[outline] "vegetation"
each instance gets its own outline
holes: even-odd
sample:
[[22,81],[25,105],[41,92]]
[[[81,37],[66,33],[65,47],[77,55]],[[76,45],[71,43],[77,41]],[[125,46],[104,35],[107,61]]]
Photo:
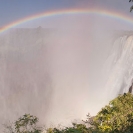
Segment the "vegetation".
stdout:
[[[133,4],[130,8],[130,13],[133,9]],[[129,2],[133,2],[133,0],[129,0]]]
[[130,93],[124,93],[124,95],[120,95],[109,103],[109,105],[108,105],[101,109],[101,110],[95,117],[93,122],[94,122],[93,124],[98,131],[105,133],[133,133],[133,95]]
[[[109,102],[110,103],[103,108],[102,108],[95,117],[91,117],[88,113],[87,118],[87,120],[80,124],[74,123],[73,122],[71,127],[59,128],[49,128],[44,131],[46,133],[133,133],[133,95],[130,93],[125,93],[122,95],[120,95],[116,98]],[[8,133],[42,133],[42,128],[38,128],[36,125],[38,121],[38,118],[29,114],[26,114],[21,117],[11,126],[6,126],[6,129],[8,129]]]
[[6,126],[5,126],[7,130],[6,131],[6,132],[11,133],[41,133],[41,129],[39,129],[36,125],[37,121],[38,123],[38,118],[35,116],[29,114],[25,114],[25,115],[22,116],[24,117],[20,117],[17,121],[14,121],[16,122],[12,124],[14,125]]

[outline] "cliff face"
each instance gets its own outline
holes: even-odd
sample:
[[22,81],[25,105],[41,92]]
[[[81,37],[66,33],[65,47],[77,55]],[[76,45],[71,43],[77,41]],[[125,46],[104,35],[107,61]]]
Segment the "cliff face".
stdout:
[[131,93],[132,93],[133,87],[133,83],[130,87],[128,92]]
[[8,33],[0,34],[0,91],[0,106],[1,110],[0,117],[2,123],[7,120],[11,121],[26,113],[30,113],[35,115],[39,117],[43,116],[43,120],[41,121],[45,122],[46,116],[51,104],[52,94],[52,83],[50,73],[49,61],[49,57],[47,51],[47,39],[50,34],[51,31],[47,29],[39,28],[35,28],[37,29],[12,29],[7,32]]

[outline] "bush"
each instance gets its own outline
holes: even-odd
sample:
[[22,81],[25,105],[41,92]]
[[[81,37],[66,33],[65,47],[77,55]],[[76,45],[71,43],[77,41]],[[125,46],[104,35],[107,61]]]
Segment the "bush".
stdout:
[[101,109],[101,110],[95,117],[93,121],[93,127],[94,125],[96,129],[100,131],[98,132],[113,133],[133,133],[133,95],[130,93],[124,93],[124,95],[120,95],[109,103],[109,105],[108,105]]

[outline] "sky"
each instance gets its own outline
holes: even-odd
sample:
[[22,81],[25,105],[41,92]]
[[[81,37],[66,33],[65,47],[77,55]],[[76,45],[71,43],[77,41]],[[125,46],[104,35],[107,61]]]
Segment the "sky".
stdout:
[[0,9],[0,15],[1,19],[0,24],[1,27],[11,23],[15,21],[32,15],[44,12],[60,10],[65,9],[75,9],[80,8],[84,9],[93,8],[101,8],[109,10],[114,10],[117,12],[124,13],[132,16],[129,12],[130,7],[131,5],[132,4],[127,1],[123,0],[116,0],[118,1],[112,0],[111,1],[109,0],[88,0],[53,0],[47,1],[49,0],[27,0],[29,1],[23,0],[11,0],[13,1],[7,0],[1,0]]
[[[0,114],[0,117],[3,121],[16,119],[24,113],[30,113],[39,117],[42,124],[52,123],[57,125],[61,123],[65,124],[70,122],[75,119],[85,119],[88,112],[94,115],[98,112],[101,107],[111,100],[107,98],[110,94],[108,89],[107,91],[105,87],[110,76],[111,62],[110,57],[113,61],[114,55],[117,57],[117,53],[120,53],[119,48],[121,45],[121,38],[117,40],[122,33],[126,31],[133,31],[133,12],[130,13],[130,8],[132,4],[128,2],[128,0],[54,0],[0,0],[0,28],[7,26],[5,34],[0,34],[0,72],[2,76],[0,78],[0,105],[3,109]],[[21,21],[41,13],[45,14],[51,12],[56,13],[53,15],[48,15],[48,17],[40,17],[32,19],[29,21]],[[112,97],[116,96],[115,87],[113,92]],[[91,9],[95,12],[86,12]],[[14,24],[20,20],[21,23]],[[106,87],[110,86],[109,81]],[[44,29],[37,27],[42,26]],[[121,74],[119,79],[122,79]],[[73,13],[75,9],[77,12]],[[18,28],[23,28],[25,29],[16,29]],[[129,57],[130,55],[130,49],[129,51]],[[126,65],[124,68],[127,69]]]

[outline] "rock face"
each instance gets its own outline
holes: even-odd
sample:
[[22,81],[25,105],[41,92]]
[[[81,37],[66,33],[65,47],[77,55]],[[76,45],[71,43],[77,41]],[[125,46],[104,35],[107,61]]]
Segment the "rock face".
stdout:
[[132,93],[133,87],[133,82],[132,85],[130,87],[128,92],[131,93]]

